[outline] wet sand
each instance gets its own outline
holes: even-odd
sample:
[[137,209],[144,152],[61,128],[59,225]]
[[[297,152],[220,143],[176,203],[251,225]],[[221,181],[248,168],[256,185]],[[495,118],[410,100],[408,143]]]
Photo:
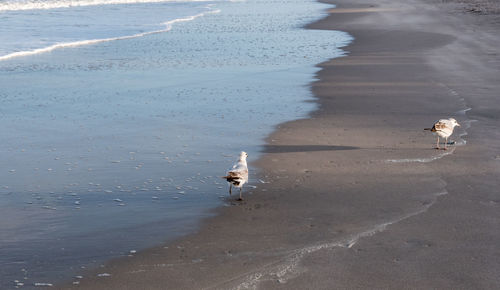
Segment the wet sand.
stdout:
[[[332,29],[346,31],[355,37],[353,44],[346,48],[350,55],[320,64],[319,80],[311,85],[320,108],[308,118],[282,124],[267,140],[263,157],[251,166],[259,171],[260,179],[251,181],[255,189],[247,187],[243,203],[230,196],[231,206],[220,208],[217,216],[207,220],[198,232],[169,244],[113,261],[77,280],[79,286],[65,285],[58,288],[103,289],[395,289],[500,289],[500,192],[500,131],[500,106],[499,39],[494,34],[500,26],[500,15],[467,13],[460,3],[433,4],[416,1],[349,1],[340,0],[334,14],[308,27],[315,29]],[[455,117],[462,125],[451,138],[458,144],[445,151],[434,150],[435,137],[421,130],[442,117]]]

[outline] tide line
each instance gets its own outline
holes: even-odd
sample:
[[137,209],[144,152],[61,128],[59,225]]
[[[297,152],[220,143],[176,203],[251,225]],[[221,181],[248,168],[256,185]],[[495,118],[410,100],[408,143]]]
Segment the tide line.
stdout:
[[390,159],[385,161],[385,162],[390,163],[414,163],[412,162],[421,163],[428,163],[442,158],[448,155],[453,154],[455,148],[452,148],[452,149],[431,157],[425,158],[418,158],[398,159]]
[[166,26],[164,29],[153,31],[140,33],[132,35],[108,38],[88,40],[77,41],[73,42],[61,43],[55,44],[47,47],[25,51],[21,51],[8,54],[0,57],[0,61],[9,60],[15,58],[29,56],[44,53],[50,52],[57,49],[77,47],[87,45],[91,45],[100,43],[120,40],[124,40],[142,37],[154,34],[162,33],[170,31],[175,23],[191,21],[197,18],[204,16],[208,14],[215,14],[220,12],[220,10],[211,10],[211,11],[200,13],[196,15],[183,18],[175,19],[162,24]]
[[5,11],[13,11],[36,10],[44,10],[64,8],[82,7],[89,6],[115,5],[132,4],[145,4],[156,3],[179,2],[211,2],[214,0],[87,0],[83,1],[59,0],[54,0],[52,1],[34,1],[12,2],[8,2],[0,3],[0,12]]
[[[468,141],[461,137],[467,136],[468,134],[467,130],[473,125],[471,124],[478,121],[473,119],[467,119],[469,120],[462,121],[462,128],[463,132],[460,134],[459,135],[460,141],[457,142],[457,145],[466,145]],[[472,109],[468,107],[455,113],[458,115],[461,115],[467,118],[467,112],[471,110]]]
[[[240,279],[240,283],[231,289],[257,289],[260,283],[267,281],[276,281],[280,283],[285,283],[289,280],[296,277],[306,269],[300,269],[300,263],[304,257],[319,250],[339,248],[350,249],[361,239],[373,236],[378,233],[385,231],[390,226],[415,216],[422,214],[435,204],[440,196],[448,194],[446,190],[441,191],[433,194],[433,200],[412,213],[407,214],[393,220],[376,225],[371,228],[361,232],[341,241],[322,243],[301,248],[293,251],[281,260],[270,263],[262,267],[263,271],[248,273],[244,276],[240,276],[225,282],[223,284],[234,282]],[[219,288],[220,285],[207,288]]]

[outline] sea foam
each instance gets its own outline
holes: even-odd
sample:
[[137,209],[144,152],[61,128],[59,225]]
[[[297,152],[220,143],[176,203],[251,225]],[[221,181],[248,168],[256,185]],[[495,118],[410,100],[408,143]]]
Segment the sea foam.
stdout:
[[433,200],[414,211],[388,221],[371,226],[366,229],[352,235],[346,238],[336,241],[328,241],[307,246],[297,249],[291,251],[282,258],[263,266],[256,272],[251,273],[222,282],[230,285],[236,282],[237,285],[229,288],[238,290],[247,289],[258,289],[261,283],[267,281],[276,281],[279,283],[286,283],[290,280],[296,277],[307,270],[301,264],[305,257],[321,250],[332,250],[337,248],[344,249],[352,249],[361,239],[368,238],[385,231],[391,226],[424,213],[428,211],[438,200],[440,196],[449,194],[444,188],[443,191],[431,194]]
[[208,14],[215,14],[220,12],[220,10],[213,9],[206,12],[197,14],[192,16],[171,20],[163,23],[164,29],[157,30],[146,32],[139,33],[131,35],[98,39],[84,40],[71,42],[59,43],[52,45],[46,47],[23,51],[15,52],[0,56],[0,61],[3,61],[18,57],[30,56],[33,55],[50,52],[57,49],[66,48],[76,47],[80,46],[98,44],[98,43],[136,38],[154,34],[162,33],[170,31],[175,23],[190,21]]
[[50,9],[67,8],[89,6],[114,5],[127,4],[138,4],[153,3],[176,2],[207,2],[210,0],[62,0],[40,1],[26,0],[28,1],[10,1],[0,2],[0,12],[5,11],[39,10],[46,9]]
[[[315,64],[344,54],[338,49],[352,39],[347,34],[336,31],[304,30],[298,28],[318,18],[329,6],[309,0],[289,0],[283,1],[254,0],[238,2],[222,1],[206,10],[207,2],[182,4],[110,5],[82,8],[0,13],[3,18],[0,36],[3,49],[1,55],[83,40],[103,39],[168,29],[163,23],[174,20],[173,28],[167,33],[76,48],[66,48],[30,57],[21,57],[0,63],[0,98],[2,106],[3,140],[0,150],[7,153],[0,169],[0,211],[10,218],[8,228],[0,227],[0,236],[10,240],[1,242],[2,270],[1,289],[12,287],[11,281],[19,279],[20,267],[30,269],[30,281],[69,279],[79,267],[97,265],[134,249],[138,251],[196,230],[200,219],[212,215],[211,209],[224,203],[218,196],[228,196],[218,177],[217,168],[226,168],[236,148],[246,148],[256,158],[262,141],[279,123],[306,116],[316,106],[306,101],[312,99],[307,85],[317,71]],[[179,19],[220,9],[221,13],[175,24]],[[234,126],[246,128],[241,134],[235,133]],[[135,232],[123,238],[123,232]]]

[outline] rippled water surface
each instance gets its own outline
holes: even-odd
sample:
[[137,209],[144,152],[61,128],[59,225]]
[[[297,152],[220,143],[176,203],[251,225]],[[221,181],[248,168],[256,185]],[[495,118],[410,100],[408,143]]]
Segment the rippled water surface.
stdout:
[[[194,230],[199,220],[210,214],[210,209],[222,204],[228,188],[220,177],[235,160],[240,150],[249,152],[251,161],[256,158],[263,139],[278,123],[306,116],[314,108],[308,86],[316,71],[314,64],[343,54],[339,48],[351,40],[346,33],[331,31],[305,31],[302,26],[321,17],[327,5],[301,0],[256,0],[252,1],[202,1],[188,2],[136,1],[131,4],[111,4],[102,2],[86,6],[8,10],[0,8],[2,23],[0,39],[0,119],[2,126],[0,177],[0,288],[14,286],[14,279],[28,286],[38,282],[50,283],[82,273],[82,268],[98,265],[108,259],[163,242]],[[252,179],[245,191],[259,190]]]

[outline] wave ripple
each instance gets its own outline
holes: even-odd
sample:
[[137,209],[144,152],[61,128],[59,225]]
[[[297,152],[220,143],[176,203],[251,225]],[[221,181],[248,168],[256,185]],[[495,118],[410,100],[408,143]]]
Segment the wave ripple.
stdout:
[[152,3],[175,2],[214,2],[209,0],[50,0],[46,1],[36,0],[22,0],[14,1],[10,1],[0,2],[0,12],[5,11],[39,10],[66,8],[89,6],[114,5],[127,4],[139,4]]

